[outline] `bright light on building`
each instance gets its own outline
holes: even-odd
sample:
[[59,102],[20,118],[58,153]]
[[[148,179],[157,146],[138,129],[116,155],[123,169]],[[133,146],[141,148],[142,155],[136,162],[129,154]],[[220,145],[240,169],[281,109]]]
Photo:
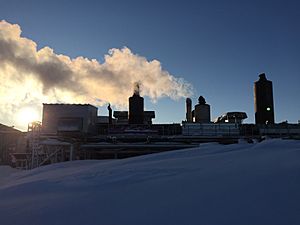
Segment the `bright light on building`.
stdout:
[[270,111],[272,109],[269,107],[267,107],[267,111]]

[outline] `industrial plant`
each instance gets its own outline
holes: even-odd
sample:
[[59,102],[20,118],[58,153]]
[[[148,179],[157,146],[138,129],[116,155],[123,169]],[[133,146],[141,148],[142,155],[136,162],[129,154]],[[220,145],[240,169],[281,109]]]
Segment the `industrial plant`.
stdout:
[[9,164],[17,168],[29,169],[52,163],[70,160],[101,159],[115,159],[193,147],[205,142],[218,142],[224,144],[236,143],[241,139],[251,142],[262,139],[267,136],[300,139],[300,124],[275,123],[272,81],[268,81],[265,74],[259,74],[259,80],[254,83],[254,96],[255,124],[244,124],[243,122],[247,117],[246,112],[227,112],[212,121],[211,116],[211,107],[203,96],[199,96],[197,104],[193,105],[192,99],[186,98],[186,117],[178,123],[162,124],[155,124],[151,121],[155,118],[155,111],[144,111],[144,99],[140,94],[140,83],[134,84],[133,93],[128,99],[129,111],[113,111],[111,105],[107,105],[108,116],[99,116],[97,107],[89,104],[43,104],[42,122],[33,122],[28,125],[28,131],[24,133],[12,128],[0,125],[0,163]]

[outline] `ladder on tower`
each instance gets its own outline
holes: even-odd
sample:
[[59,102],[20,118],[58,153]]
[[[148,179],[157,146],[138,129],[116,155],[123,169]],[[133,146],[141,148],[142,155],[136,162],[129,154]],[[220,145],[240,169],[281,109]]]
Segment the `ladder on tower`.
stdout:
[[41,122],[37,121],[33,122],[28,124],[28,133],[27,131],[28,139],[28,150],[30,154],[31,152],[31,156],[29,164],[29,168],[32,169],[39,166],[40,162],[40,153],[41,147],[40,143],[41,127]]

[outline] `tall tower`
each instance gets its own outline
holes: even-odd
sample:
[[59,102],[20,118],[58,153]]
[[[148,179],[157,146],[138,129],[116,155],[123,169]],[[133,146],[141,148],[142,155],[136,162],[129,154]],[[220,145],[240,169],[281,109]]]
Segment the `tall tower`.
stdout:
[[192,113],[192,100],[189,98],[187,98],[186,101],[186,121],[189,122],[193,122]]
[[255,114],[255,120],[256,124],[274,124],[274,110],[273,97],[273,93],[272,82],[266,79],[266,77],[264,73],[263,73],[259,75],[259,80],[254,83],[254,94]]
[[134,87],[134,92],[133,96],[129,98],[129,124],[143,124],[144,122],[144,101],[143,97],[140,96],[140,86],[137,82]]

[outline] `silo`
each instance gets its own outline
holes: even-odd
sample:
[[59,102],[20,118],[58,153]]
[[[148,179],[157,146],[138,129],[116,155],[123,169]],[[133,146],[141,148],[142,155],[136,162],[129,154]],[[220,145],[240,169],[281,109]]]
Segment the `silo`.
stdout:
[[211,122],[210,115],[210,105],[208,104],[206,104],[204,97],[200,96],[198,100],[199,102],[195,107],[194,114],[195,118],[195,122],[202,123],[209,123]]
[[138,83],[136,83],[134,88],[134,92],[133,96],[129,98],[129,124],[143,124],[144,122],[144,101],[143,97],[140,96],[140,87]]
[[259,75],[259,80],[254,83],[254,95],[255,115],[255,120],[256,124],[274,124],[274,113],[273,94],[272,81],[267,80],[267,79],[264,73],[263,73]]
[[186,121],[189,122],[193,122],[192,113],[192,100],[189,98],[187,98],[186,101]]

